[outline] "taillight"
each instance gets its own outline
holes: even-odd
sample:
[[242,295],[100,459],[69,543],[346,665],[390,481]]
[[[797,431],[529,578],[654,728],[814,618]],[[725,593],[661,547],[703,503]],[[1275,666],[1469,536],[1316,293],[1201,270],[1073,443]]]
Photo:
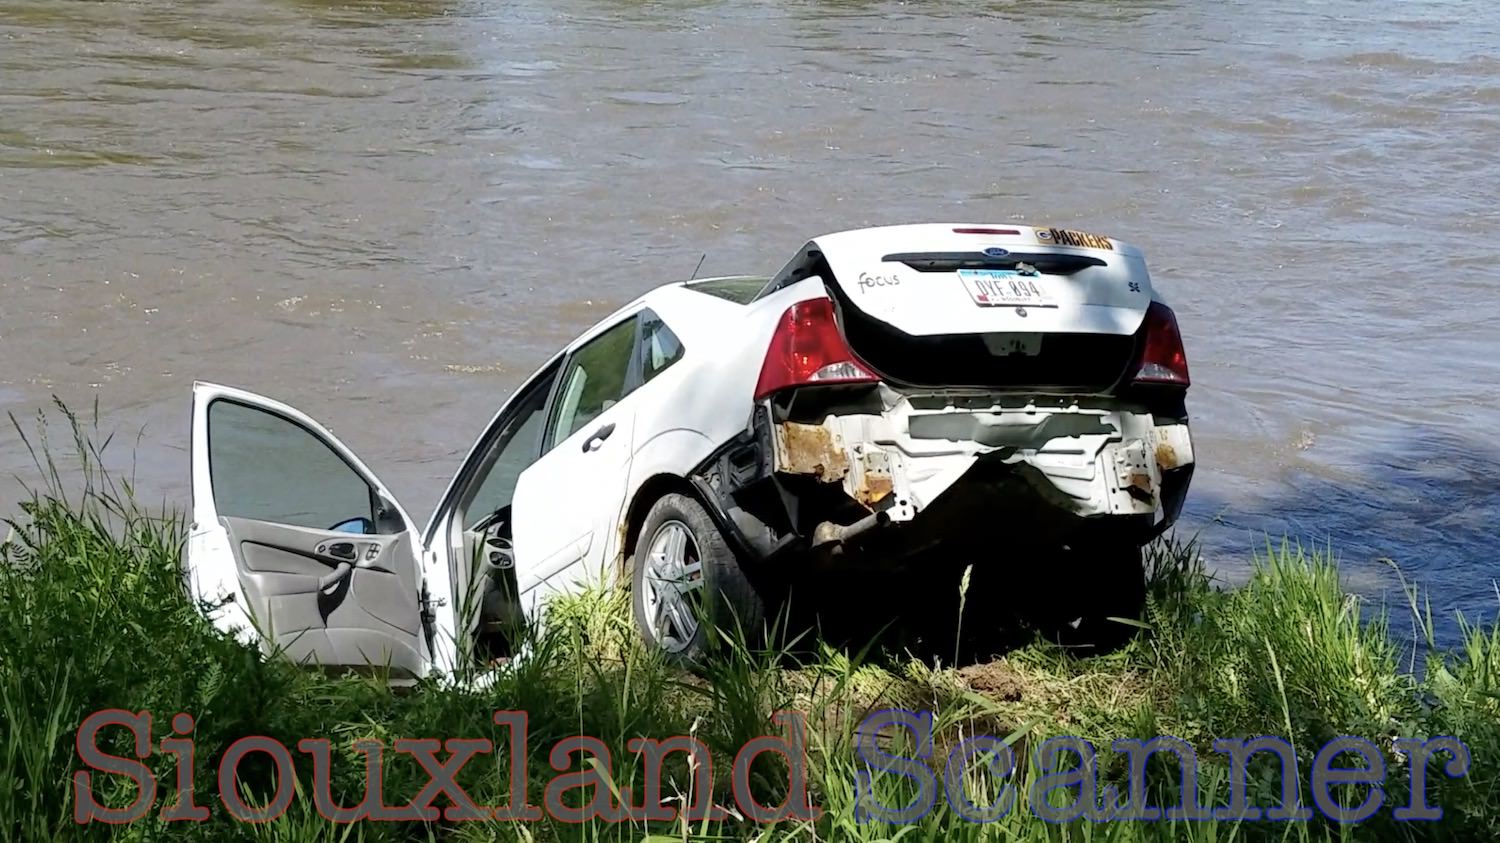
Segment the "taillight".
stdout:
[[1151,302],[1146,314],[1144,346],[1134,379],[1138,382],[1173,384],[1185,387],[1190,385],[1189,370],[1181,337],[1174,312],[1161,302]]
[[756,400],[785,388],[812,384],[833,383],[872,382],[879,380],[859,363],[839,333],[831,299],[817,298],[796,303],[781,316],[770,342],[755,392]]

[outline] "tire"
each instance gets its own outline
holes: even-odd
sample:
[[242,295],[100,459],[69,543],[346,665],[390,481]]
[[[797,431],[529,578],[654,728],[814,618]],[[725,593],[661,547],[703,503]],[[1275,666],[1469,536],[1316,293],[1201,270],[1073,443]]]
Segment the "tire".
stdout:
[[694,497],[670,492],[657,500],[647,512],[638,535],[631,567],[632,613],[638,630],[647,646],[661,651],[670,660],[683,665],[699,663],[719,636],[712,627],[730,630],[741,629],[748,637],[759,631],[765,615],[764,601],[742,570],[737,557],[703,506]]
[[1080,655],[1103,654],[1123,648],[1140,631],[1140,627],[1114,619],[1137,622],[1143,617],[1146,601],[1146,581],[1141,549],[1133,547],[1106,546],[1071,549],[1064,552],[1064,564],[1058,569],[1067,571],[1074,577],[1073,582],[1085,584],[1080,592],[1070,596],[1054,632],[1058,643],[1077,650]]

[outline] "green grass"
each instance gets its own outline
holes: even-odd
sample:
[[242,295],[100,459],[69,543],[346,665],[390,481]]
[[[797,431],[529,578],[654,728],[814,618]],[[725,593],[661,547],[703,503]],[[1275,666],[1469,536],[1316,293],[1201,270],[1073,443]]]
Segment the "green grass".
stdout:
[[[1122,651],[1084,659],[1039,642],[987,664],[953,669],[882,655],[823,650],[811,655],[753,651],[729,637],[700,676],[679,673],[639,647],[623,597],[601,591],[559,600],[544,631],[534,632],[529,654],[480,691],[426,683],[398,693],[369,678],[325,676],[267,659],[213,630],[183,595],[178,565],[186,528],[180,515],[139,505],[130,486],[104,472],[92,429],[69,416],[77,456],[61,468],[39,447],[40,486],[10,522],[0,561],[0,838],[11,840],[492,840],[1029,841],[1492,840],[1500,835],[1500,629],[1459,620],[1462,645],[1448,652],[1430,646],[1435,619],[1412,591],[1409,610],[1424,634],[1420,674],[1411,675],[1412,649],[1389,636],[1385,614],[1344,592],[1329,552],[1286,545],[1266,548],[1246,585],[1229,591],[1214,587],[1191,544],[1153,547],[1149,629]],[[358,802],[364,772],[350,745],[359,738],[487,737],[501,749],[466,765],[459,780],[480,805],[505,803],[505,732],[490,721],[494,710],[528,711],[530,796],[537,805],[552,774],[547,751],[565,735],[596,735],[612,750],[612,787],[641,790],[641,765],[626,743],[636,736],[693,735],[713,751],[714,804],[731,806],[729,760],[751,736],[779,733],[771,714],[790,708],[807,714],[810,788],[822,817],[767,826],[738,821],[677,823],[326,823],[311,809],[308,757],[298,754],[297,795],[285,816],[261,826],[231,821],[215,795],[218,759],[238,737],[265,734],[293,747],[300,737],[328,737],[335,747],[333,788],[341,805]],[[1125,770],[1110,740],[1176,734],[1197,748],[1204,762],[1199,794],[1206,805],[1225,802],[1227,766],[1209,747],[1214,737],[1283,736],[1298,748],[1303,794],[1314,750],[1338,734],[1368,737],[1388,755],[1387,807],[1365,824],[1238,822],[1042,822],[1026,806],[1026,786],[1036,775],[1030,752],[1050,735],[1077,735],[1096,742],[1105,780],[1122,783]],[[866,714],[885,707],[935,711],[937,766],[964,736],[987,734],[1007,739],[1021,760],[1016,809],[998,822],[978,826],[955,815],[942,799],[921,821],[903,826],[856,822],[854,728]],[[212,811],[208,822],[168,824],[156,818],[173,780],[172,759],[158,752],[147,759],[163,789],[150,818],[129,825],[74,824],[71,776],[80,766],[73,737],[86,715],[108,707],[154,713],[154,740],[166,736],[172,713],[195,715],[198,802]],[[1472,769],[1461,779],[1429,773],[1431,801],[1446,810],[1439,823],[1395,823],[1388,808],[1404,801],[1408,782],[1393,739],[1457,735],[1472,751]],[[427,780],[410,758],[394,756],[384,770],[387,803],[402,804]],[[1147,769],[1152,804],[1178,802],[1176,769],[1158,757]],[[779,803],[787,778],[772,756],[751,774],[758,799]],[[1251,804],[1274,805],[1280,784],[1268,765],[1252,764]],[[245,762],[241,782],[252,803],[275,790],[269,765]],[[94,787],[103,802],[120,807],[135,799],[134,787],[119,776],[97,775]],[[901,805],[915,793],[908,778],[877,772],[873,785],[886,804]],[[685,794],[691,777],[681,756],[672,756],[663,792]],[[1001,785],[980,766],[965,776],[975,793],[995,794]],[[101,745],[127,755],[122,729],[111,729]],[[969,599],[963,625],[983,624],[987,616]]]

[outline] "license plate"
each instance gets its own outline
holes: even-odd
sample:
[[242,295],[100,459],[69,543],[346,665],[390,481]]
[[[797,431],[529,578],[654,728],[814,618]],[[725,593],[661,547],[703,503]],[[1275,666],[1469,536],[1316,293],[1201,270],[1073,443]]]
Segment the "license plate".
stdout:
[[957,274],[977,306],[1043,307],[1055,306],[1055,300],[1046,292],[1037,276],[1021,274],[1011,270],[960,269]]

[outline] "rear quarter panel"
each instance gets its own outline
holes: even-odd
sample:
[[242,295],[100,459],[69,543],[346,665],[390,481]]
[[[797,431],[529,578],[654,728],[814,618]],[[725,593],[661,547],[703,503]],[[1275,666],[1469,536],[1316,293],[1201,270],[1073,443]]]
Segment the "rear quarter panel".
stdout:
[[681,287],[665,288],[647,296],[647,303],[679,338],[685,349],[683,359],[660,374],[648,387],[658,387],[638,411],[626,507],[646,480],[663,473],[685,478],[718,448],[749,427],[754,403],[754,391],[775,324],[791,303],[825,294],[820,282],[813,278],[780,291],[766,299],[743,306]]

